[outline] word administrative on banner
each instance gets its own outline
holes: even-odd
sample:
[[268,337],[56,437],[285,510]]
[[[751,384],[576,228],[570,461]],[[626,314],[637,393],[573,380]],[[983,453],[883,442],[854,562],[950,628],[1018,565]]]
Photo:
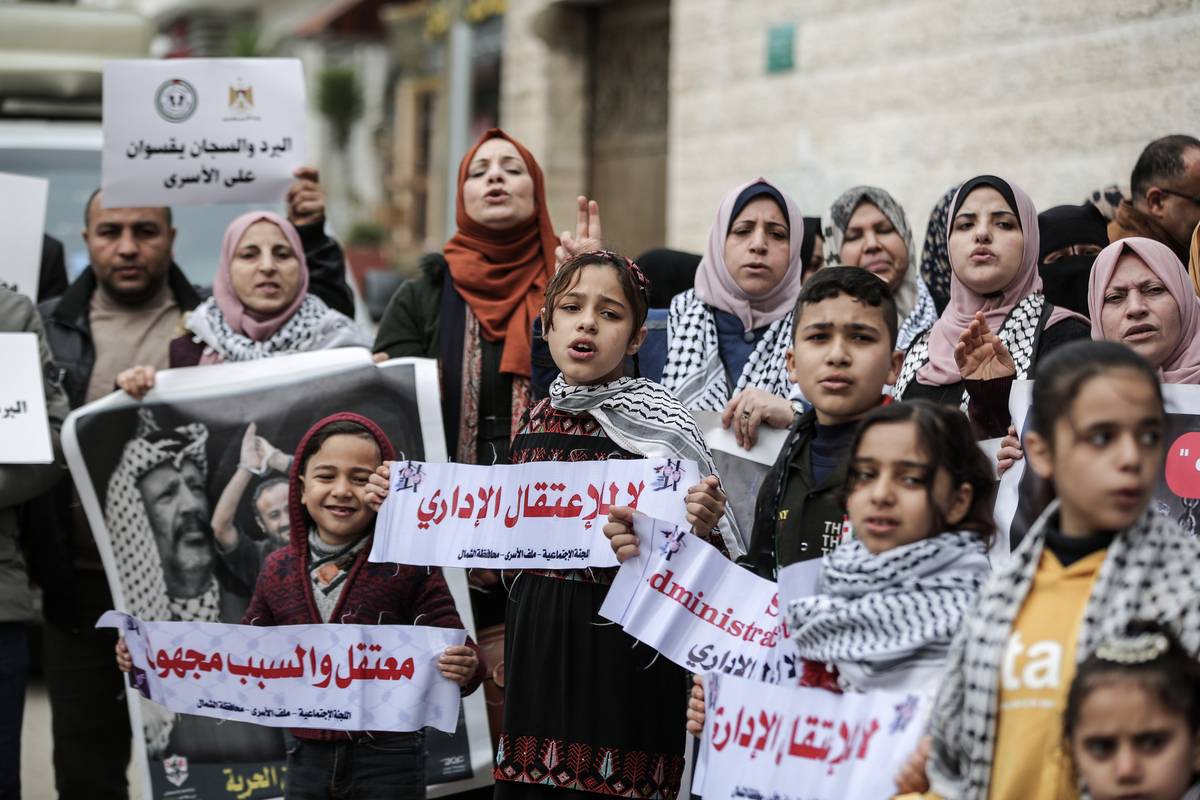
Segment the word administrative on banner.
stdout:
[[440,674],[436,661],[447,647],[465,644],[465,630],[425,626],[317,624],[270,627],[193,622],[147,622],[122,612],[108,611],[100,619],[96,627],[116,627],[123,632],[133,660],[130,684],[144,696],[172,711],[278,727],[409,732],[430,726],[453,734],[459,719],[460,687]]
[[800,660],[786,642],[787,634],[775,584],[734,564],[708,543],[673,523],[639,514],[635,515],[634,530],[639,540],[639,556],[623,563],[605,598],[600,615],[621,625],[625,632],[692,672],[719,672],[766,682],[795,684],[801,671]]
[[38,338],[35,333],[0,333],[0,364],[4,364],[5,380],[0,389],[0,463],[50,463],[54,459],[47,411]]
[[0,238],[4,243],[4,258],[0,260],[0,286],[24,295],[34,302],[38,302],[41,260],[48,190],[48,181],[43,178],[0,173]]
[[838,694],[821,689],[765,685],[728,675],[712,673],[705,676],[706,718],[702,744],[705,769],[701,784],[692,789],[707,800],[746,798],[753,800],[846,800],[850,798],[890,798],[896,793],[894,776],[919,743],[925,711],[923,699],[914,694],[883,692]]
[[[375,364],[366,348],[341,348],[254,361],[160,371],[154,387],[140,403],[119,391],[74,411],[62,425],[63,449],[104,566],[116,608],[149,622],[240,624],[265,561],[276,549],[288,547],[294,533],[288,526],[288,472],[296,446],[313,422],[334,412],[356,412],[377,422],[397,450],[434,462],[446,459],[435,360],[397,359]],[[126,692],[137,754],[138,777],[145,800],[230,797],[225,787],[241,778],[242,800],[261,800],[279,795],[278,787],[257,788],[265,773],[283,778],[287,746],[282,728],[168,710],[134,692]],[[492,783],[492,754],[482,691],[462,699],[453,735],[431,727],[425,734],[427,797],[434,798]],[[330,646],[330,692],[354,670],[387,667],[385,652],[363,652],[350,664],[348,651]],[[271,670],[297,658],[296,652],[252,652],[229,648],[235,669]],[[265,695],[285,679],[248,676],[244,700],[228,700],[246,709],[285,708]],[[465,571],[449,569],[443,572],[465,627],[474,629]],[[307,682],[321,682],[325,653],[303,657]],[[182,643],[165,648],[169,661],[176,659],[176,646],[212,655],[212,650]],[[410,682],[402,676],[397,680],[368,680],[398,692]],[[145,499],[171,492],[168,513]],[[257,472],[249,476],[238,464],[257,464]],[[222,669],[230,660],[222,647]],[[309,705],[310,712],[334,706]],[[363,669],[361,654],[371,656]]]
[[545,462],[490,466],[399,461],[392,465],[390,493],[379,513],[370,561],[437,566],[564,569],[617,566],[615,557],[602,529],[611,506],[628,506],[687,527],[685,501],[688,488],[700,481],[696,462],[674,459],[613,460],[575,463]]
[[295,168],[302,165],[307,155],[305,90],[301,65],[297,59],[187,59],[110,61],[105,64],[103,78],[103,113],[102,196],[105,207],[185,205],[220,203],[277,203],[283,199]]

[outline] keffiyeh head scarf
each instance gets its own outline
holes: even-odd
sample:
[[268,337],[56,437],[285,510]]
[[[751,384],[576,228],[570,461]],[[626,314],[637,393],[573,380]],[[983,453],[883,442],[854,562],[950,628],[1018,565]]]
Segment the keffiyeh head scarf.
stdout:
[[[695,293],[702,302],[738,317],[747,331],[756,330],[777,321],[792,311],[800,291],[803,266],[801,262],[804,231],[803,216],[793,200],[763,177],[731,189],[722,202],[710,231],[705,250],[696,274]],[[750,296],[738,286],[725,263],[724,254],[726,239],[737,214],[751,200],[761,196],[771,197],[778,205],[780,198],[785,206],[781,208],[787,218],[789,227],[789,259],[787,269],[779,284],[761,296]],[[747,190],[762,188],[745,197]]]
[[[1020,264],[1010,283],[1000,292],[986,296],[977,293],[960,280],[952,264],[950,302],[932,328],[929,340],[929,362],[916,374],[922,384],[941,386],[957,384],[962,379],[954,358],[954,350],[960,336],[978,312],[982,312],[992,332],[998,331],[1013,308],[1027,297],[1042,292],[1042,283],[1038,268],[1040,241],[1036,209],[1031,199],[1018,185],[999,177],[984,174],[965,182],[955,194],[947,216],[946,229],[947,242],[951,233],[955,214],[969,195],[978,188],[990,187],[998,191],[1018,218],[1023,236],[1023,242]],[[1049,317],[1047,328],[1066,318],[1084,319],[1079,315],[1057,306]]]
[[841,252],[847,228],[856,209],[865,201],[875,205],[891,223],[903,240],[907,252],[908,262],[900,287],[893,292],[900,322],[897,348],[904,350],[916,335],[930,328],[937,318],[937,311],[932,298],[919,276],[912,232],[903,209],[891,195],[881,188],[869,186],[856,186],[846,191],[833,202],[822,220],[825,266],[842,266]]
[[1196,295],[1181,263],[1171,248],[1157,241],[1141,237],[1121,239],[1109,245],[1096,256],[1089,282],[1089,303],[1092,339],[1104,340],[1101,318],[1105,294],[1115,272],[1121,256],[1128,250],[1138,257],[1163,283],[1179,308],[1180,322],[1180,337],[1174,348],[1157,370],[1163,382],[1171,384],[1200,384],[1200,299]]
[[138,484],[141,478],[156,467],[168,463],[180,470],[184,460],[190,461],[206,476],[206,444],[208,432],[204,425],[193,423],[167,431],[161,430],[149,409],[140,409],[136,436],[126,444],[120,461],[108,484],[104,507],[105,523],[112,546],[119,579],[125,599],[126,611],[144,620],[217,621],[219,616],[219,592],[214,579],[209,589],[198,598],[182,599],[169,597],[154,532]]

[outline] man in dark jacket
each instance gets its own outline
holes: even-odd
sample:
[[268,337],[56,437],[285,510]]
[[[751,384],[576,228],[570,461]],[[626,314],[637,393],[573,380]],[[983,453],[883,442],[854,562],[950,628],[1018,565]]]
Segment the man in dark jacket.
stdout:
[[[24,511],[42,532],[29,559],[30,572],[43,588],[45,607],[45,672],[51,706],[56,784],[60,800],[126,798],[131,734],[123,695],[124,683],[113,662],[114,632],[92,628],[99,615],[113,605],[99,554],[72,483],[65,481]],[[169,341],[181,333],[181,316],[197,306],[203,298],[172,259],[174,232],[170,208],[105,208],[98,190],[86,206],[84,236],[91,263],[62,296],[39,305],[50,346],[73,409],[111,393],[117,373],[138,363],[167,368]],[[324,200],[316,170],[301,167],[287,196],[288,218],[298,228],[309,265],[311,292],[339,311],[353,316],[353,297],[344,280],[345,265],[341,248],[323,232]]]
[[1192,235],[1200,221],[1200,140],[1188,135],[1178,134],[1160,138],[1150,143],[1138,158],[1131,176],[1132,201],[1122,200],[1117,210],[1116,218],[1108,225],[1108,241],[1138,236],[1154,239],[1170,247],[1186,267],[1189,260],[1189,251]]
[[43,386],[47,415],[40,423],[49,427],[55,460],[47,464],[0,464],[0,798],[20,798],[20,761],[22,720],[28,663],[26,624],[36,618],[25,562],[19,542],[37,531],[21,529],[18,510],[22,504],[60,482],[66,473],[60,443],[61,426],[69,411],[66,395],[55,379],[56,371],[46,342],[42,324],[31,301],[25,296],[0,286],[0,333],[34,333],[37,337],[41,357]]

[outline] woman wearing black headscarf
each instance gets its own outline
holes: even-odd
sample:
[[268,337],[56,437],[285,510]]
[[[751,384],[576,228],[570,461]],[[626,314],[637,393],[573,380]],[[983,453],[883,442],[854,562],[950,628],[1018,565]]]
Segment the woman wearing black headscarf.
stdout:
[[1105,219],[1091,202],[1076,206],[1058,206],[1042,212],[1037,216],[1040,235],[1039,270],[1043,283],[1043,291],[1048,301],[1057,306],[1067,308],[1084,316],[1088,316],[1088,282],[1095,257],[1108,243]]

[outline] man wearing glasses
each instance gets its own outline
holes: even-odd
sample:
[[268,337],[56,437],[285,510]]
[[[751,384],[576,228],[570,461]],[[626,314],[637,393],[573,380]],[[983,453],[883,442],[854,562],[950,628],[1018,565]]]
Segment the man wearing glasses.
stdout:
[[1146,147],[1138,159],[1131,176],[1132,201],[1122,201],[1108,231],[1110,241],[1136,236],[1151,238],[1169,246],[1184,264],[1188,263],[1190,243],[1193,233],[1200,221],[1200,140],[1188,135],[1177,134],[1155,140]]

